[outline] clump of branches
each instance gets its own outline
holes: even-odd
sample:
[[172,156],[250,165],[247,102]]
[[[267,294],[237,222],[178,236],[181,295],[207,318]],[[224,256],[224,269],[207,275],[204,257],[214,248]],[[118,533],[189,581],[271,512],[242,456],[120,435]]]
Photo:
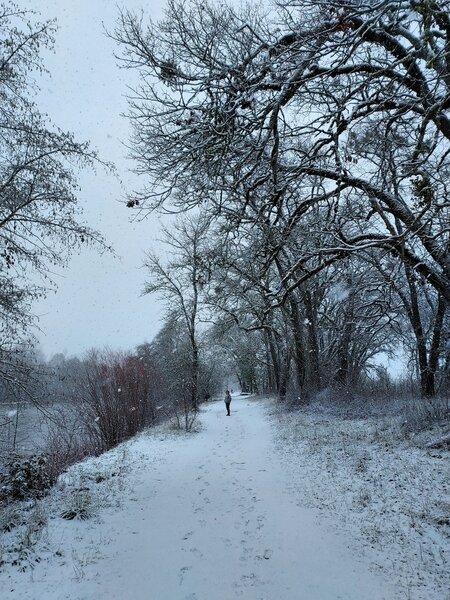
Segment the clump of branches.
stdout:
[[[402,345],[415,358],[412,367],[424,399],[447,393],[449,373],[450,230],[449,226],[450,143],[449,0],[364,3],[354,0],[332,4],[317,0],[277,0],[269,11],[251,3],[242,6],[199,0],[169,0],[164,21],[153,22],[124,9],[112,35],[122,49],[121,66],[138,71],[139,85],[130,98],[129,116],[134,128],[131,146],[138,172],[149,179],[136,199],[139,212],[164,207],[184,212],[195,207],[208,227],[188,265],[171,265],[184,288],[173,289],[173,272],[162,272],[156,259],[148,264],[154,279],[148,291],[163,291],[170,303],[188,296],[198,317],[200,296],[215,313],[214,319],[248,332],[263,331],[264,361],[271,371],[265,379],[284,397],[289,379],[294,380],[302,402],[329,386],[345,393],[357,386],[382,354],[392,356]],[[193,370],[198,330],[193,326]]]
[[95,440],[96,451],[99,453],[108,449],[131,437],[155,420],[155,409],[151,392],[153,384],[152,373],[138,357],[107,351],[102,352],[92,351],[86,362],[86,371],[80,395],[80,408],[83,412],[84,425],[91,439]]

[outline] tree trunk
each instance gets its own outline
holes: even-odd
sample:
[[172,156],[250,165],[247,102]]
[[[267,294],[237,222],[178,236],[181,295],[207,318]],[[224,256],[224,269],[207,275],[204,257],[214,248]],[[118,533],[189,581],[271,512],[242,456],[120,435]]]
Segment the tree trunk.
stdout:
[[435,395],[435,379],[434,372],[430,372],[430,366],[428,362],[427,349],[425,336],[420,312],[416,285],[414,275],[409,267],[405,267],[405,271],[408,282],[410,294],[410,309],[408,313],[415,337],[416,343],[421,394],[423,398],[431,397]]
[[302,327],[299,308],[297,300],[292,297],[289,300],[289,319],[294,343],[293,356],[296,369],[297,380],[301,398],[304,399],[305,391],[305,378],[306,374],[305,365],[305,350]]
[[433,397],[436,393],[436,374],[438,369],[441,343],[442,330],[447,304],[445,299],[442,294],[439,294],[433,330],[433,335],[430,349],[428,363],[428,369],[425,375],[425,380],[422,387],[425,397]]
[[279,353],[276,347],[272,332],[268,332],[267,335],[268,344],[271,358],[274,383],[274,390],[275,388],[278,392],[280,388],[280,366]]
[[[298,302],[295,291],[291,291],[288,296],[288,305],[283,312],[286,324],[292,333],[294,343],[293,354],[296,371],[298,385],[300,392],[300,396],[303,398],[305,390],[305,350]],[[281,278],[283,282],[284,280],[285,271],[279,259],[274,260]],[[280,380],[280,390],[284,385]],[[284,281],[283,286],[286,288],[286,283]]]
[[351,288],[352,284],[350,280],[349,285],[351,291],[344,312],[344,320],[343,333],[339,342],[338,357],[338,366],[335,377],[335,381],[340,385],[346,387],[348,386],[350,379],[350,364],[351,360],[350,353],[350,345],[351,345],[354,328],[354,300],[355,294],[353,289]]
[[198,347],[194,336],[191,337],[192,353],[192,381],[191,398],[191,402],[192,408],[196,410],[198,407],[198,390],[199,368],[199,356]]
[[310,367],[307,379],[308,381],[308,387],[314,392],[320,391],[321,387],[320,354],[317,332],[317,315],[311,293],[306,289],[304,296],[304,301],[306,313],[308,321],[307,329],[308,333],[309,357],[309,363]]
[[285,399],[286,395],[289,378],[291,357],[288,349],[287,348],[283,357],[282,364],[280,372],[280,376],[279,395],[280,399]]

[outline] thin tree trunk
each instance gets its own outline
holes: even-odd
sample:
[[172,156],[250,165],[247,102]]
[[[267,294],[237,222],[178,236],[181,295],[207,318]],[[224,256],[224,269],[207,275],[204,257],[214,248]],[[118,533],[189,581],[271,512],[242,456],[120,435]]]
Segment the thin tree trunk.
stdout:
[[308,333],[309,357],[310,370],[308,378],[308,387],[314,392],[320,391],[321,387],[320,354],[317,332],[317,315],[310,290],[306,290],[304,296],[304,301],[306,313],[308,321],[307,329]]
[[[350,366],[350,348],[354,327],[354,298],[355,294],[352,288],[347,303],[344,313],[344,322],[343,333],[339,343],[338,356],[338,368],[335,377],[335,381],[340,385],[345,387],[349,384]],[[352,283],[350,280],[349,285],[351,289]]]
[[415,335],[417,352],[418,365],[421,393],[421,397],[429,397],[434,395],[434,376],[430,377],[428,360],[426,342],[419,306],[417,291],[413,273],[410,268],[405,266],[405,271],[408,283],[410,294],[410,310],[409,314],[412,327]]
[[282,362],[282,365],[280,373],[280,378],[279,395],[280,399],[284,399],[286,396],[290,370],[291,357],[288,349],[286,349]]
[[438,368],[440,352],[442,330],[447,304],[445,299],[442,294],[439,294],[433,330],[433,335],[429,354],[428,367],[424,384],[425,397],[433,397],[436,393],[436,375]]
[[297,300],[292,297],[289,300],[289,319],[294,343],[293,356],[296,369],[297,380],[302,400],[304,399],[305,389],[305,378],[306,374],[305,365],[305,351],[302,327],[300,316],[299,308]]
[[192,352],[192,386],[191,401],[193,409],[197,409],[198,405],[198,387],[199,371],[199,367],[198,348],[196,343],[194,341]]
[[274,390],[275,388],[278,392],[280,388],[280,366],[279,355],[277,351],[273,337],[273,335],[270,331],[267,335],[268,344],[271,358],[273,374],[274,382]]

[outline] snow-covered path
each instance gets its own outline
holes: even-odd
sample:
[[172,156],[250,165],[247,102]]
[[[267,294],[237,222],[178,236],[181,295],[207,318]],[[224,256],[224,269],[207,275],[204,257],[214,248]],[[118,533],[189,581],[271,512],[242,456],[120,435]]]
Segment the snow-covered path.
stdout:
[[202,429],[199,433],[187,436],[160,438],[144,435],[126,445],[135,467],[125,478],[123,503],[119,508],[102,510],[99,518],[79,523],[53,519],[49,526],[49,547],[58,539],[61,557],[42,561],[31,574],[12,575],[10,581],[0,578],[0,597],[7,598],[1,591],[5,589],[11,598],[50,600],[69,598],[73,600],[231,600],[238,597],[247,600],[393,600],[398,597],[388,583],[350,553],[346,541],[318,524],[318,513],[301,507],[301,499],[295,496],[275,448],[271,422],[267,419],[265,403],[249,398],[235,398],[232,403],[232,416],[226,418],[223,401],[209,404],[201,415]]

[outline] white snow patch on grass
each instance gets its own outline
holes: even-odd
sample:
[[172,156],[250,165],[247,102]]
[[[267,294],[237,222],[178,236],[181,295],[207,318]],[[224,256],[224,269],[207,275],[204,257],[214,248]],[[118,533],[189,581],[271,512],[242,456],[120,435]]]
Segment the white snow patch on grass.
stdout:
[[337,530],[351,532],[354,540],[354,550],[369,556],[374,565],[391,576],[402,592],[402,597],[412,600],[448,600],[450,596],[450,461],[448,452],[430,451],[416,446],[414,439],[402,439],[391,417],[369,417],[362,419],[352,419],[306,410],[289,412],[275,411],[278,423],[278,447],[285,455],[286,468],[292,472],[292,492],[297,493],[306,506],[321,509],[323,521]]

